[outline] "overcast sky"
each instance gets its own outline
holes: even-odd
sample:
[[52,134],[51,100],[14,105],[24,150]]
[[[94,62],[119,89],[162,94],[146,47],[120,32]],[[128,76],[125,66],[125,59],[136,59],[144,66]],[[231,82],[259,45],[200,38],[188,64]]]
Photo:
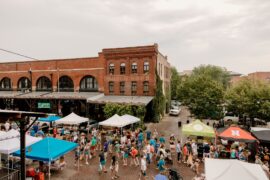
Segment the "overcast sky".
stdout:
[[[270,0],[87,0],[0,0],[0,48],[13,51],[39,59],[83,57],[96,57],[102,48],[124,47],[129,46],[146,45],[158,43],[161,53],[168,56],[170,63],[180,71],[190,69],[201,64],[211,64],[225,67],[229,70],[236,71],[244,74],[256,71],[270,71]],[[26,59],[0,51],[0,62],[24,60]]]

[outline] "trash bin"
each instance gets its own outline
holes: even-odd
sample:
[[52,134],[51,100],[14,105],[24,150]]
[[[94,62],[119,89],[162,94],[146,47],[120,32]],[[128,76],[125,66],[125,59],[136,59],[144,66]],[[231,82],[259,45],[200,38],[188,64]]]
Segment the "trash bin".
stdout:
[[188,121],[187,119],[186,124],[189,124],[189,120]]
[[178,127],[181,127],[182,123],[181,121],[178,121]]

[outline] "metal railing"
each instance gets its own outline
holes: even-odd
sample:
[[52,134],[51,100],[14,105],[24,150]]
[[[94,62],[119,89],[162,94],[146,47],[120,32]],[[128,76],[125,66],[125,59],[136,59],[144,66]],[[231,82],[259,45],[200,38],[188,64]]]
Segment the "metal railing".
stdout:
[[12,169],[4,168],[2,167],[0,170],[0,180],[20,180],[20,172],[21,171]]

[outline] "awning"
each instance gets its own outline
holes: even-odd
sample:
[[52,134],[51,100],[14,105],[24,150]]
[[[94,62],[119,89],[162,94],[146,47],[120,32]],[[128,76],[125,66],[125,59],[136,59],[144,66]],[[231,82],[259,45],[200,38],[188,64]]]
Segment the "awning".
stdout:
[[48,117],[44,118],[38,118],[38,121],[45,122],[53,122],[62,118],[62,117],[55,115],[49,115]]
[[213,128],[205,124],[199,120],[197,120],[193,121],[193,122],[189,124],[183,125],[182,129],[182,133],[185,135],[201,136],[206,137],[215,137],[215,132]]
[[4,132],[2,132],[0,136],[0,140],[2,144],[2,140],[5,140],[15,138],[20,136],[20,135],[19,131],[12,129],[7,132],[2,133]]
[[58,124],[73,125],[77,125],[81,123],[89,121],[89,120],[90,119],[79,116],[76,114],[72,112],[72,113],[56,121],[55,123]]
[[92,103],[104,104],[109,103],[128,104],[135,105],[142,105],[146,106],[147,105],[152,101],[153,97],[151,96],[114,96],[111,95],[107,96],[101,96],[98,98],[89,98],[87,101],[87,102]]
[[[63,140],[56,139],[54,138],[48,137],[26,148],[26,158],[28,158],[34,160],[49,162],[53,161],[57,159],[77,147],[77,144],[75,143]],[[16,156],[20,156],[20,151],[17,151],[13,154]]]
[[124,115],[124,119],[123,117],[116,114],[114,115],[108,119],[99,123],[99,125],[103,126],[112,127],[116,127],[121,128],[131,124],[133,124],[140,121],[140,119],[130,115]]
[[253,131],[252,134],[254,136],[262,143],[270,143],[270,130],[262,130],[260,131]]
[[24,93],[20,91],[0,91],[0,98],[5,98],[24,99],[64,99],[83,100],[87,100],[88,98],[92,98],[99,95],[103,95],[103,93],[95,92],[50,92],[36,91]]
[[223,139],[235,141],[252,142],[256,141],[257,139],[253,137],[250,133],[244,130],[237,126],[231,126],[227,128],[226,128],[221,132],[220,132],[218,136]]
[[[20,137],[16,137],[16,138],[9,139],[1,141],[0,142],[0,153],[6,154],[10,154],[16,151],[20,150]],[[25,140],[26,138],[26,146],[29,146],[43,139],[40,137],[33,137],[29,135],[26,135]]]
[[258,164],[249,163],[237,160],[227,159],[214,159],[206,158],[205,161],[205,176],[207,180],[241,180],[239,179],[248,180],[268,180],[268,179],[265,173],[260,165]]

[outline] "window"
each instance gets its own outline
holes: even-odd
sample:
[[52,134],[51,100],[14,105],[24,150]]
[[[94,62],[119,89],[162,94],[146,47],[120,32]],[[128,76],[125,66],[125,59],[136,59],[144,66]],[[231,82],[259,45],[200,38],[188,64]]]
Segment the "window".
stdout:
[[10,78],[5,77],[5,78],[2,79],[0,83],[0,89],[5,90],[11,90],[11,82]]
[[114,74],[114,64],[112,63],[110,64],[109,65],[109,74]]
[[62,76],[61,78],[60,76],[59,83],[59,91],[63,92],[63,91],[67,92],[71,92],[74,91],[74,86],[73,81],[70,77],[66,76]]
[[40,77],[37,81],[37,91],[48,91],[52,90],[52,86],[51,81],[48,77],[44,76]]
[[19,79],[18,84],[18,90],[30,89],[31,87],[31,82],[28,78],[24,77],[23,77]]
[[112,94],[114,93],[114,82],[111,82],[110,80],[109,85],[109,93]]
[[120,74],[125,74],[125,63],[121,63],[120,68]]
[[148,73],[149,71],[149,62],[144,62],[144,73]]
[[98,91],[98,84],[96,78],[92,76],[86,76],[81,80],[80,85],[80,91],[89,91],[87,92],[92,91],[92,92],[94,91]]
[[137,82],[136,81],[132,81],[131,88],[131,95],[136,95],[137,91]]
[[149,82],[148,81],[144,81],[143,84],[143,91],[144,95],[148,95],[149,91]]
[[126,82],[122,81],[120,83],[120,94],[123,95],[125,94],[125,83]]
[[131,70],[132,68],[132,73],[137,73],[137,63],[135,62],[133,64],[132,62]]

